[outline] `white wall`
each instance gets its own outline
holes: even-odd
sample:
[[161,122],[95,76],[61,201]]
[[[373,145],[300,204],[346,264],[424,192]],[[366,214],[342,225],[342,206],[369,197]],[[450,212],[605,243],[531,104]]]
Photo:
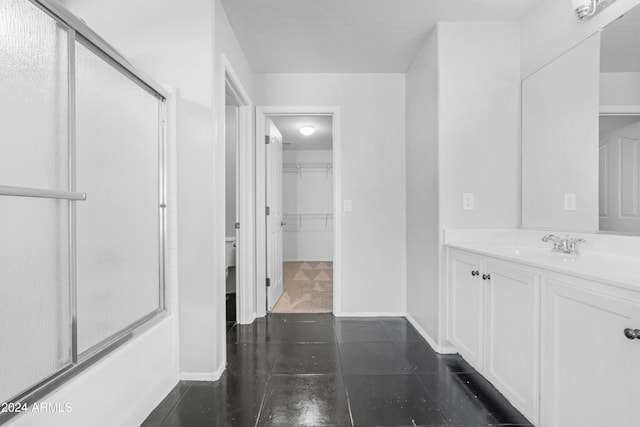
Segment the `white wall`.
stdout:
[[610,73],[600,73],[600,105],[603,106],[640,106],[640,72],[610,72]]
[[256,105],[273,106],[339,106],[341,110],[342,172],[341,197],[353,200],[353,212],[342,215],[342,268],[341,313],[404,313],[406,308],[406,280],[405,255],[406,251],[405,202],[405,74],[256,74]]
[[[444,228],[488,228],[517,227],[519,220],[519,142],[520,92],[519,25],[515,22],[451,23],[438,23],[435,34],[431,34],[409,71],[407,78],[407,133],[407,203],[408,259],[408,312],[437,346],[446,347],[446,280],[442,243]],[[476,210],[462,211],[462,193],[474,193]]]
[[[516,227],[518,222],[520,107],[519,48],[519,30],[517,22],[507,23],[442,23],[438,25],[440,99],[440,152],[441,226],[445,228]],[[475,211],[462,211],[462,192],[475,193]]]
[[[214,138],[211,142],[213,147],[213,169],[208,171],[208,178],[213,185],[211,192],[215,206],[224,206],[225,200],[225,140],[224,135],[225,113],[225,65],[223,59],[224,54],[248,97],[253,99],[253,72],[234,34],[220,0],[215,0],[215,27],[212,77],[213,75]],[[214,296],[214,303],[206,306],[206,312],[211,314],[215,320],[211,323],[211,336],[214,342],[211,348],[214,352],[213,364],[214,368],[213,376],[208,375],[211,371],[194,371],[185,377],[191,379],[216,379],[226,367],[226,307],[225,303],[226,289],[225,264],[225,220],[226,212],[222,209],[213,209],[213,255],[208,261],[213,267],[213,279],[209,284]],[[243,249],[239,244],[236,257]],[[202,50],[201,55],[211,51]],[[243,232],[242,223],[239,235]],[[243,313],[243,316],[254,318]],[[247,230],[246,223],[243,230]],[[242,275],[239,280],[244,280]]]
[[[229,22],[228,18],[220,0],[215,0],[215,44],[216,54],[215,61],[217,65],[216,73],[221,72],[222,68],[220,55],[224,54],[232,66],[248,96],[253,99],[254,89],[254,73],[243,51]],[[217,90],[219,90],[220,80],[222,76],[216,75]],[[216,98],[216,102],[224,100],[224,91],[221,98]]]
[[580,21],[574,16],[571,0],[541,0],[521,21],[521,46],[522,52],[521,61],[521,76],[525,78],[590,36],[635,6],[640,4],[640,0],[618,0],[588,21]]
[[[598,231],[598,131],[600,35],[596,34],[528,78],[523,82],[522,177],[522,224],[523,228],[583,231]],[[576,211],[565,211],[563,196],[567,193],[576,195]]]
[[438,337],[439,305],[439,214],[438,168],[438,32],[435,28],[430,34],[407,72],[406,79],[406,129],[407,135],[406,158],[407,284],[407,313],[432,337]]
[[[442,23],[438,25],[439,79],[439,111],[440,228],[490,228],[517,227],[519,222],[519,180],[520,96],[519,27],[517,22],[485,22],[481,23]],[[473,193],[475,197],[475,211],[462,211],[462,193]],[[443,285],[445,278],[444,259],[441,264],[441,313],[445,313],[446,295]],[[439,343],[444,343],[445,318],[441,315]],[[445,252],[441,247],[441,260]]]
[[[283,241],[284,261],[333,261],[333,221],[331,217],[316,214],[333,214],[333,172],[322,168],[304,169],[303,165],[316,164],[333,164],[333,150],[283,150],[283,165],[301,165],[303,168],[298,171],[284,167],[283,180],[283,208],[285,223]],[[314,216],[307,216],[303,214],[314,214]]]

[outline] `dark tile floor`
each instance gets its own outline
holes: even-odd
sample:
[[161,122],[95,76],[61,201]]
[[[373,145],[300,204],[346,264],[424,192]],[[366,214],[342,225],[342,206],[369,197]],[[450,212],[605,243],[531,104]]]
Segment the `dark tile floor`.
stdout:
[[411,325],[403,318],[334,318],[331,314],[300,315],[270,315],[247,326],[229,324],[227,332],[228,368],[218,382],[180,382],[148,417],[142,426],[186,427],[217,426],[521,426],[531,424],[458,355],[440,355],[434,352]]

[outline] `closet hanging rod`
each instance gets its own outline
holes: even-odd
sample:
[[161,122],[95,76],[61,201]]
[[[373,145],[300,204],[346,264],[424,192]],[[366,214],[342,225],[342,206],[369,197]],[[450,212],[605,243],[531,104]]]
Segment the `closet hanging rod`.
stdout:
[[324,172],[328,178],[333,171],[333,163],[295,163],[297,164],[289,163],[284,163],[283,166],[283,173],[295,173],[298,177],[302,178],[302,173],[320,173]]
[[52,190],[7,186],[0,186],[0,196],[7,196],[26,197],[39,198],[58,199],[76,201],[83,201],[87,199],[86,193]]
[[283,163],[283,169],[321,169],[323,170],[329,168],[333,168],[333,163]]
[[331,213],[284,213],[285,216],[314,216],[323,217],[328,216],[332,217],[334,215]]

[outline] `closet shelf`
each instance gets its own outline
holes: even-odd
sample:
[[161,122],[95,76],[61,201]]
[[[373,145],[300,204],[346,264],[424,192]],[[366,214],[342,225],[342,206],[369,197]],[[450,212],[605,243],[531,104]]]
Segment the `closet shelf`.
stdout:
[[[284,213],[283,216],[285,219],[285,223],[290,226],[293,226],[292,221],[296,221],[296,229],[303,229],[306,225],[312,221],[316,224],[318,220],[324,220],[324,227],[327,228],[329,227],[329,221],[333,219],[333,213]],[[289,222],[286,221],[288,218]]]
[[306,172],[309,173],[320,173],[324,172],[327,176],[333,172],[333,164],[329,162],[325,163],[283,163],[283,173],[294,173],[299,176]]

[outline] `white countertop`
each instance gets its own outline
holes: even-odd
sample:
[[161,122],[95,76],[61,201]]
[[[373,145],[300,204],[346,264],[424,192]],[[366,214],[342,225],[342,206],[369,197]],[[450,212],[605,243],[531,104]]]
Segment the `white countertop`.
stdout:
[[520,246],[515,242],[479,243],[449,242],[446,246],[500,259],[582,278],[606,283],[636,291],[640,291],[640,257],[627,255],[590,251],[583,251],[578,255],[573,255],[551,252],[551,248]]

